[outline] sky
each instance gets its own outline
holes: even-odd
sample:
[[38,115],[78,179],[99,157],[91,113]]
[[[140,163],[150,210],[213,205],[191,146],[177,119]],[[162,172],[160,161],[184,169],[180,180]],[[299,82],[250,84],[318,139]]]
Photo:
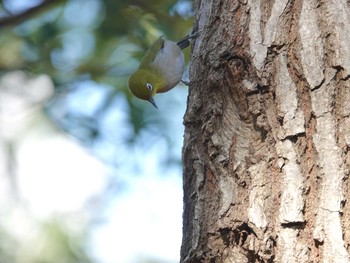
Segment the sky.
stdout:
[[[112,168],[96,158],[85,148],[55,128],[44,113],[42,108],[36,108],[28,114],[18,111],[12,112],[11,123],[2,122],[1,126],[10,127],[9,135],[17,134],[12,127],[18,127],[19,131],[25,130],[24,135],[18,136],[16,148],[17,160],[17,176],[19,193],[32,214],[41,221],[58,213],[84,213],[88,200],[99,195],[105,190],[110,178],[115,177],[120,183],[121,187],[115,191],[108,201],[106,206],[98,216],[102,223],[96,224],[92,227],[89,240],[92,254],[98,263],[131,263],[138,262],[142,259],[155,259],[161,262],[178,262],[181,242],[182,220],[182,189],[181,166],[165,166],[160,163],[167,148],[165,143],[160,140],[150,147],[146,153],[143,149],[124,147],[121,153],[122,164]],[[174,112],[170,128],[177,143],[174,150],[180,157],[181,151],[183,129],[181,125],[184,111],[187,92],[186,88],[179,87],[171,92],[171,96],[183,101],[181,110]],[[101,89],[91,84],[90,88],[85,85],[89,99],[83,98],[80,93],[73,93],[74,107],[79,107],[78,102],[93,107],[100,96]],[[120,116],[122,121],[123,103],[114,108],[113,115]],[[160,109],[165,106],[167,98],[164,96],[157,99]],[[14,105],[26,105],[23,103],[16,102],[13,98]],[[14,74],[15,82],[20,79]],[[23,123],[27,127],[20,127]]]
[[[178,262],[179,258],[182,232],[182,203],[183,199],[182,188],[182,166],[176,166],[164,167],[161,162],[163,157],[167,150],[166,144],[161,140],[150,146],[145,154],[144,149],[124,149],[124,156],[128,156],[116,171],[124,183],[124,191],[116,196],[106,212],[106,224],[96,227],[93,237],[95,243],[96,253],[103,263],[121,262],[130,263],[139,262],[138,259],[147,258],[153,258],[163,262]],[[173,131],[172,135],[177,143],[173,150],[180,159],[183,137],[182,118],[185,110],[187,89],[181,86],[166,94],[156,97],[159,109],[154,111],[156,115],[169,104],[167,96],[178,98],[180,108],[172,113],[169,130]],[[153,107],[150,103],[148,107]]]
[[[157,162],[158,155],[153,152],[146,155],[144,159],[145,165],[138,175],[129,173],[124,182],[127,186],[127,190],[123,190],[121,194],[117,193],[101,216],[103,222],[94,226],[92,231],[91,246],[97,262],[110,263],[116,262],[125,263],[138,262],[137,258],[153,258],[158,259],[162,262],[178,262],[181,241],[182,217],[182,184],[179,170],[173,169],[165,176],[160,173]],[[34,214],[40,218],[48,218],[52,214],[83,210],[86,200],[102,191],[108,174],[106,167],[90,155],[80,146],[57,134],[53,136],[28,138],[21,147],[19,154],[19,184],[21,193]],[[60,158],[60,165],[54,164]]]

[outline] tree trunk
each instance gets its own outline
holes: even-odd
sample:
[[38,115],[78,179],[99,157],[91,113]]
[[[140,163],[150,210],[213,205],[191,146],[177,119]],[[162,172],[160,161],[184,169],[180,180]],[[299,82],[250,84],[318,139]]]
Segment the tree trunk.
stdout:
[[350,5],[346,0],[321,1],[312,0],[276,1],[258,0],[236,1],[219,1],[198,0],[194,2],[196,25],[200,33],[193,45],[190,75],[191,81],[187,111],[184,119],[185,133],[183,152],[184,174],[184,210],[183,241],[181,251],[181,262],[349,262],[350,227],[349,189],[350,137]]

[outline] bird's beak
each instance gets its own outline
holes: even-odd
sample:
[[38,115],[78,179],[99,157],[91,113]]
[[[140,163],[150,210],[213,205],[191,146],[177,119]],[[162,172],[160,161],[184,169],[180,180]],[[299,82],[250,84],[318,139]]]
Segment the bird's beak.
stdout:
[[148,101],[156,108],[158,109],[158,108],[153,98],[151,97]]

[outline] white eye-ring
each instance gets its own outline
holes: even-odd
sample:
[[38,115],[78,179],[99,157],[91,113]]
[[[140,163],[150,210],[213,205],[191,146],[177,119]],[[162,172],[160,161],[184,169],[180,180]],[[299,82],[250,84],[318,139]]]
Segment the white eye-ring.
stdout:
[[146,86],[149,91],[152,91],[153,88],[151,84],[150,83],[146,83]]

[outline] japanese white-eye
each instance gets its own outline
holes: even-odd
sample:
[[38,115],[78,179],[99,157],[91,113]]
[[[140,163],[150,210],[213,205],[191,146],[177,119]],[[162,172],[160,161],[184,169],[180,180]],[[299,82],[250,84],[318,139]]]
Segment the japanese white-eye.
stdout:
[[167,92],[178,84],[181,80],[184,72],[185,64],[184,56],[181,50],[189,46],[189,39],[195,36],[193,33],[177,43],[163,38],[162,36],[157,39],[146,52],[142,60],[138,69],[130,75],[128,82],[128,86],[132,94],[133,94],[140,99],[149,101],[153,106],[157,108],[157,106],[153,98],[156,93],[160,93]]

